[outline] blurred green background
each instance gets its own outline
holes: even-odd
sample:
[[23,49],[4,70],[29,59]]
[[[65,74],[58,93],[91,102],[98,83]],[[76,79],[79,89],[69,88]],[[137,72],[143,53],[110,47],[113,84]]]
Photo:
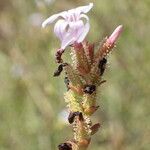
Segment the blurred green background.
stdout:
[[[89,41],[97,43],[112,32],[118,24],[124,24],[124,30],[113,53],[109,58],[109,66],[104,77],[107,81],[100,90],[100,98],[98,102],[100,108],[92,119],[95,123],[99,121],[102,125],[101,129],[93,138],[89,149],[94,150],[149,150],[150,148],[150,56],[150,0],[95,0],[91,1],[83,0],[1,0],[0,3],[0,150],[56,150],[59,143],[67,139],[72,137],[72,131],[70,126],[65,123],[65,103],[63,98],[63,94],[66,90],[63,81],[63,74],[58,78],[53,78],[53,73],[56,67],[54,56],[55,51],[60,45],[59,41],[54,35],[52,26],[45,29],[41,29],[41,25],[42,21],[51,15],[58,12],[93,2],[94,6],[92,10],[89,14],[91,25],[90,33],[88,35]],[[68,58],[68,52],[64,57]]]

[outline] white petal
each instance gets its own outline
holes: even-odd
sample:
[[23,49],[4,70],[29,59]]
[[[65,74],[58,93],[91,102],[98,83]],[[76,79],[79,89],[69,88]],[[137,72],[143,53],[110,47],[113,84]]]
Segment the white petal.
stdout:
[[77,9],[71,9],[67,11],[69,15],[70,14],[74,14],[76,10]]
[[81,21],[75,22],[70,22],[69,24],[69,28],[66,34],[66,37],[65,35],[62,41],[62,45],[61,48],[63,49],[67,47],[65,46],[67,46],[74,43],[74,42],[78,40],[78,39],[81,34],[81,30],[79,29],[83,29],[84,26],[83,21],[79,20]]
[[74,40],[74,38],[71,34],[67,36],[65,37],[67,38],[64,38],[61,44],[61,49],[65,49],[68,45],[73,44]]
[[76,8],[76,11],[80,14],[81,13],[85,13],[89,12],[92,7],[93,7],[93,3],[89,3],[89,5],[85,6],[81,6]]
[[58,17],[61,17],[66,18],[67,14],[67,12],[65,11],[62,12],[57,14],[55,14],[46,19],[42,24],[43,29],[46,25],[53,23]]
[[42,24],[43,29],[46,25],[50,24],[56,20],[60,15],[61,14],[55,14],[45,20]]
[[90,27],[88,15],[87,17],[85,14],[81,14],[80,16],[80,20],[81,18],[85,18],[87,22],[86,23],[84,27],[83,28],[82,30],[81,28],[81,32],[80,37],[79,37],[77,42],[82,42],[85,38],[87,34],[89,31]]
[[76,42],[83,31],[84,25],[84,24],[82,20],[80,20],[76,22],[71,22],[69,23],[70,27],[68,33],[69,31],[70,35],[71,33],[74,38]]
[[66,28],[68,24],[65,20],[61,19],[57,21],[54,27],[54,32],[59,39],[62,40],[66,34]]
[[88,33],[90,28],[90,26],[89,22],[87,22],[82,30],[82,31],[77,41],[79,43],[83,41]]
[[83,24],[83,21],[81,20],[80,20],[73,22],[69,22],[69,26],[70,28],[69,29],[73,30],[71,31],[79,29]]
[[66,11],[62,11],[64,12],[59,13],[60,17],[64,18],[65,20],[67,18],[68,14],[68,12]]

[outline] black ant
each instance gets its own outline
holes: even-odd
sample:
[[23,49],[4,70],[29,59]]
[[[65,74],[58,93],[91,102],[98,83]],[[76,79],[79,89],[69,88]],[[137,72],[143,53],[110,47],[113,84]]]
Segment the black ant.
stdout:
[[107,59],[105,58],[103,58],[103,59],[99,61],[98,67],[100,70],[100,75],[102,76],[106,68]]
[[63,143],[59,145],[58,144],[58,149],[61,150],[72,150],[72,145],[69,143]]
[[96,90],[96,86],[94,85],[85,85],[84,89],[84,93],[91,94]]
[[77,115],[78,116],[80,121],[83,121],[83,117],[82,112],[76,111],[78,112],[70,112],[69,116],[68,117],[68,121],[71,125],[74,121],[74,119]]
[[64,67],[68,65],[67,63],[63,63],[59,65],[56,71],[55,71],[53,76],[55,77],[60,75],[63,70],[63,66]]

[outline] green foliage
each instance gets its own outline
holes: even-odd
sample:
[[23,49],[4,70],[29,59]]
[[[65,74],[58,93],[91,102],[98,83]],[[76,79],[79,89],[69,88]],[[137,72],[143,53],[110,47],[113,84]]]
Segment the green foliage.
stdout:
[[[59,43],[54,35],[51,26],[45,29],[41,29],[40,23],[46,18],[52,14],[62,10],[66,10],[81,5],[87,4],[88,1],[72,0],[56,0],[51,3],[41,0],[32,0],[28,1],[22,0],[2,0],[0,3],[0,90],[0,150],[53,150],[57,149],[57,145],[71,134],[71,130],[64,122],[62,112],[65,108],[65,104],[63,94],[66,90],[65,86],[63,82],[64,75],[62,74],[60,78],[53,77],[53,73],[57,65],[55,64],[54,55],[56,49],[59,48]],[[150,46],[149,42],[150,28],[149,30],[150,21],[149,17],[150,11],[150,4],[149,0],[138,1],[132,0],[93,0],[94,6],[92,10],[89,14],[91,22],[91,28],[88,37],[89,41],[98,44],[105,36],[110,35],[117,25],[124,24],[124,30],[122,35],[118,42],[113,54],[109,56],[110,68],[109,66],[104,76],[107,81],[100,89],[102,97],[98,102],[100,109],[93,118],[93,122],[99,120],[102,125],[101,131],[95,135],[89,149],[96,150],[102,150],[106,149],[111,150],[150,150],[150,143],[149,145],[150,136],[149,96],[150,84]],[[69,59],[69,55],[66,53],[65,59]]]

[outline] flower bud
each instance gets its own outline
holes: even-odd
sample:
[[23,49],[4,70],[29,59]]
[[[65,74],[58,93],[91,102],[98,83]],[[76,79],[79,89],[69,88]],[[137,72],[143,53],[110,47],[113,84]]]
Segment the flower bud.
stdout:
[[114,45],[121,33],[123,29],[123,26],[121,25],[119,25],[109,37],[106,42],[110,44],[110,45]]

